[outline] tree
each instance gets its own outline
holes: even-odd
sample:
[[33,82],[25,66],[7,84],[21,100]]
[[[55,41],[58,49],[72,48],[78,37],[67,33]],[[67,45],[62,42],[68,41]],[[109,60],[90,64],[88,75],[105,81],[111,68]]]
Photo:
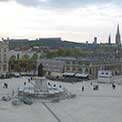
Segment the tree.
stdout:
[[16,60],[16,56],[14,55],[12,55],[9,60],[11,61],[15,61]]
[[29,56],[26,54],[22,56],[22,60],[29,60]]
[[38,57],[38,54],[36,53],[34,53],[31,58],[32,61],[37,61]]

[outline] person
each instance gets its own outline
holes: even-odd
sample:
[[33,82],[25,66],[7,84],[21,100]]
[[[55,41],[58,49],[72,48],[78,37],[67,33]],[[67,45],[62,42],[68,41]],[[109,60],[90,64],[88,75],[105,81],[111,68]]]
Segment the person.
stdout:
[[31,75],[31,81],[33,79]]
[[94,85],[93,88],[93,90],[98,90],[99,89],[99,85]]
[[112,84],[112,88],[115,89],[116,85],[115,87],[115,84]]
[[6,83],[5,82],[3,88],[7,88],[6,89],[8,88],[8,84]]
[[26,84],[26,82],[24,82],[24,87]]
[[90,82],[91,87],[92,86],[92,82]]
[[28,82],[30,82],[30,79],[28,79]]
[[82,86],[82,92],[84,92],[84,86]]

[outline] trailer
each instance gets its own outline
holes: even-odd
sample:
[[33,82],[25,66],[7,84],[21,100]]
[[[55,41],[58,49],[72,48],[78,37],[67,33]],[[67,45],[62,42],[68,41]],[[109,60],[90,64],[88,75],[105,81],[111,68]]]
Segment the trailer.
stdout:
[[98,73],[98,78],[97,82],[104,83],[113,83],[113,79],[112,72],[109,70],[99,70]]

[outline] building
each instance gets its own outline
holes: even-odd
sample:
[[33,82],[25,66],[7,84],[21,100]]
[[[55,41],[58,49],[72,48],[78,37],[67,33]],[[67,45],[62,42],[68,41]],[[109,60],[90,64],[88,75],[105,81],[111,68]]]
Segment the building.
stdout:
[[8,64],[9,58],[8,54],[9,50],[9,42],[7,41],[2,40],[1,42],[0,40],[0,77],[3,77],[7,75],[8,71]]
[[119,29],[119,25],[117,25],[117,31],[115,39],[116,43],[117,46],[121,45],[121,38]]
[[16,60],[22,59],[23,56],[28,56],[30,59],[33,55],[34,54],[37,52],[32,51],[30,47],[29,49],[25,49],[15,50],[10,50],[9,53],[9,58],[14,57],[15,57]]
[[56,60],[59,60],[64,62],[64,70],[63,70],[64,72],[77,73],[85,73],[89,74],[91,80],[92,79],[96,79],[97,77],[98,71],[101,70],[110,70],[112,73],[112,75],[122,75],[122,65],[121,61],[107,60],[106,61],[101,59],[93,58],[79,58],[63,57],[57,57]]
[[105,83],[113,83],[112,74],[113,73],[109,70],[99,70],[98,73],[98,82]]
[[32,58],[34,54],[36,54],[38,58],[43,54],[43,49],[38,49],[38,47],[33,47],[35,48],[28,48],[22,49],[24,48],[12,50],[9,51],[9,58],[11,59],[13,57],[17,60],[21,59],[25,56],[27,56],[31,59]]
[[111,44],[111,35],[109,33],[108,44]]
[[94,39],[93,44],[97,44],[97,37],[94,37]]
[[38,71],[42,69],[39,69],[39,66],[42,65],[43,74],[47,76],[61,76],[63,72],[64,68],[63,70],[64,66],[64,62],[60,60],[50,59],[40,59],[42,60],[38,60],[37,63],[37,72],[40,72]]
[[[63,57],[62,58],[60,57],[55,59],[56,60],[65,62],[64,63],[63,67],[63,72],[76,73],[84,73],[89,74],[89,78],[92,79],[96,79],[97,77],[98,71],[102,69],[107,70],[111,70],[113,75],[118,75],[122,74],[122,66],[121,62],[117,62],[111,61],[112,62],[108,61],[110,62],[105,61],[101,61],[96,59],[84,59],[86,58],[82,59],[84,58],[81,59],[66,57],[67,58]],[[53,71],[54,69],[56,67],[53,67]],[[54,61],[52,58],[52,62]],[[51,73],[51,70],[50,71]]]

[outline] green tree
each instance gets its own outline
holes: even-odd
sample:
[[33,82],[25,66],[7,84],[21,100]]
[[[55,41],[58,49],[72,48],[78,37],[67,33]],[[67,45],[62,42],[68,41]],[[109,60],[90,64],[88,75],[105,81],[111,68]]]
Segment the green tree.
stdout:
[[38,54],[36,53],[34,53],[31,58],[32,61],[37,61],[38,57]]
[[14,55],[12,55],[9,60],[11,61],[15,61],[16,60],[16,56]]
[[26,54],[22,56],[21,60],[29,60],[30,59],[28,55],[26,55]]

